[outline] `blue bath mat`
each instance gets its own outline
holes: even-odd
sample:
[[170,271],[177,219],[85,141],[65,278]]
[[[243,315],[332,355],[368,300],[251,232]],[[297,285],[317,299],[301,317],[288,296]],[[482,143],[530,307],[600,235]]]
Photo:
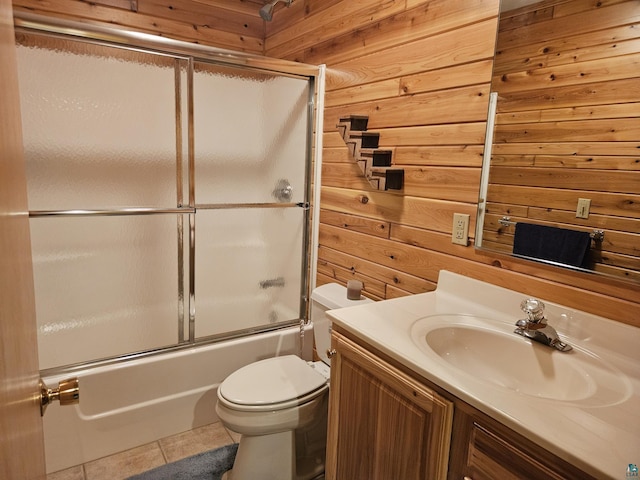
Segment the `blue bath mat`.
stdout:
[[223,473],[231,469],[235,458],[238,446],[237,444],[232,444],[213,450],[205,452],[171,463],[167,464],[137,475],[130,477],[126,480],[220,480]]

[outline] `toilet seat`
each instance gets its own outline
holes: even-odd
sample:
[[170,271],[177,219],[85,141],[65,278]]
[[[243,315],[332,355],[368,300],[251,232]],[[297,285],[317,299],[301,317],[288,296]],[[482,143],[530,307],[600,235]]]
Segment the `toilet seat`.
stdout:
[[258,361],[241,368],[233,373],[222,382],[218,389],[218,399],[228,408],[239,411],[255,412],[281,410],[298,406],[308,402],[325,392],[328,388],[327,379],[298,356],[288,355]]

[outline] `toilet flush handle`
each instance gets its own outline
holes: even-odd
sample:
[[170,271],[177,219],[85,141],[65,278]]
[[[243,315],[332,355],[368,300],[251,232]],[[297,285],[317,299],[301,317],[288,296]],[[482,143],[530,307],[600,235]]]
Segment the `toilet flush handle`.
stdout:
[[326,353],[328,357],[329,358],[333,358],[337,353],[338,352],[334,349],[327,349]]

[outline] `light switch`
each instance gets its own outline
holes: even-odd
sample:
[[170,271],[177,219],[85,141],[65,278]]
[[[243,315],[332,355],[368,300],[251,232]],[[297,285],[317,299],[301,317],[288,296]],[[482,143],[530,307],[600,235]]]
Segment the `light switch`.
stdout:
[[589,217],[589,213],[591,201],[591,199],[579,198],[578,201],[576,212],[576,218],[581,218],[586,219]]

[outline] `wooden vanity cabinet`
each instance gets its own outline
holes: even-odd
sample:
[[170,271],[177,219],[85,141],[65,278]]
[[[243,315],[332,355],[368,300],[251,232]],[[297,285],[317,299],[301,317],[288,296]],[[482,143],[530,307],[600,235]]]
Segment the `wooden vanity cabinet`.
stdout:
[[332,334],[332,346],[336,354],[332,357],[326,471],[326,480],[523,480],[589,480],[594,478],[542,448],[459,399],[427,381],[415,378],[399,366],[394,366],[392,359],[384,359],[345,335],[337,327]]
[[332,346],[336,353],[332,358],[326,472],[326,480],[443,480],[447,478],[447,473],[453,414],[453,403],[342,335],[333,332]]
[[487,480],[590,480],[595,478],[552,454],[465,403],[458,400],[455,404],[455,410],[449,474],[448,479]]

